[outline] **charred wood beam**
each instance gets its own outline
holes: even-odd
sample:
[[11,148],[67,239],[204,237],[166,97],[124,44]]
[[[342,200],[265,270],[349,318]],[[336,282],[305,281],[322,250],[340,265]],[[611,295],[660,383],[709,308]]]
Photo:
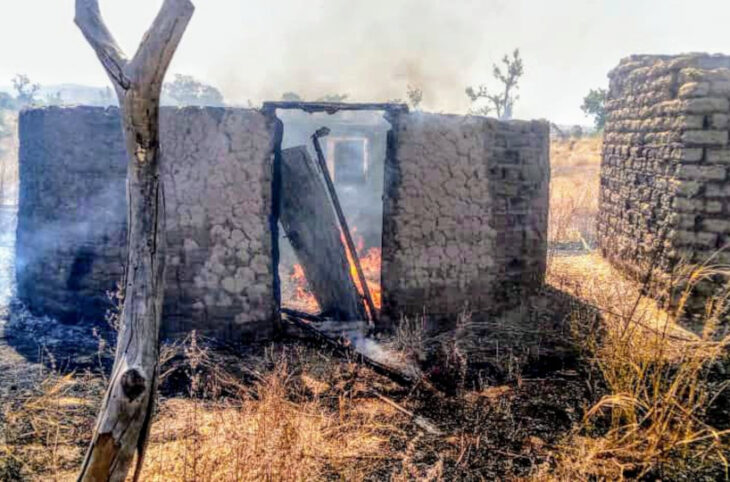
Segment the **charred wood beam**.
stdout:
[[309,286],[323,313],[336,319],[349,321],[366,319],[367,314],[357,288],[350,274],[350,268],[346,252],[341,239],[338,221],[332,208],[329,196],[322,181],[317,167],[304,146],[282,150],[281,161],[280,221],[302,267]]
[[423,381],[410,376],[395,369],[378,362],[356,350],[350,340],[338,338],[321,331],[311,323],[300,318],[283,312],[283,317],[284,321],[288,322],[299,328],[316,339],[332,348],[334,352],[338,354],[370,368],[375,372],[406,388],[412,388]]
[[350,103],[328,102],[282,101],[263,102],[262,110],[267,111],[273,111],[277,109],[297,109],[308,113],[323,112],[330,114],[334,114],[340,111],[386,111],[390,113],[408,113],[409,109],[407,104],[397,103]]
[[313,142],[317,156],[320,169],[323,177],[333,205],[351,258],[355,268],[369,313],[369,317],[373,324],[377,324],[377,312],[359,258],[346,218],[343,211],[322,150],[319,138],[328,135],[330,131],[326,126],[318,130],[312,137]]
[[290,316],[302,319],[308,321],[318,322],[322,322],[326,321],[326,318],[322,316],[316,315],[295,310],[288,308],[281,308],[281,313]]

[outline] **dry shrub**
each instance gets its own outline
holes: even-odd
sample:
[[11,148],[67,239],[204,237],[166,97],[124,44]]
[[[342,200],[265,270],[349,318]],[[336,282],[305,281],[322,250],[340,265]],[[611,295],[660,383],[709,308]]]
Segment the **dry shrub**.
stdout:
[[394,337],[392,343],[392,348],[394,352],[401,354],[404,358],[418,362],[423,361],[426,355],[428,347],[427,320],[425,315],[410,317],[402,317],[395,329]]
[[[640,295],[627,296],[628,290],[611,300],[603,298],[599,307],[603,311],[604,329],[599,332],[592,330],[583,340],[585,351],[591,354],[608,393],[586,412],[583,425],[572,436],[559,459],[557,474],[560,478],[618,480],[648,477],[667,477],[671,480],[681,477],[694,479],[705,475],[711,481],[722,473],[727,477],[730,430],[716,429],[708,418],[708,410],[728,386],[728,382],[716,382],[713,372],[727,357],[730,335],[718,336],[726,320],[730,288],[710,300],[704,318],[704,331],[700,336],[682,331],[675,321],[683,315],[684,305],[696,285],[709,276],[716,277],[722,273],[715,267],[695,267],[690,271],[677,311],[670,313],[659,309]],[[575,325],[579,327],[586,321],[576,318]]]
[[386,346],[389,359],[388,364],[396,367],[400,370],[413,376],[436,384],[438,389],[452,395],[465,388],[468,364],[467,353],[472,342],[473,328],[472,314],[467,305],[457,316],[453,329],[440,329],[429,327],[428,319],[425,314],[413,317],[402,317],[396,327],[393,338]]
[[310,400],[291,401],[292,378],[285,365],[280,365],[272,374],[255,385],[255,398],[248,396],[239,401],[207,402],[185,399],[173,399],[164,403],[158,420],[154,426],[145,471],[146,480],[183,480],[187,481],[220,480],[308,480],[334,477],[350,480],[362,479],[370,463],[388,454],[384,447],[388,438],[384,435],[390,428],[376,419],[383,411],[376,407],[360,407],[345,398],[338,399],[336,408],[331,409],[315,396]]

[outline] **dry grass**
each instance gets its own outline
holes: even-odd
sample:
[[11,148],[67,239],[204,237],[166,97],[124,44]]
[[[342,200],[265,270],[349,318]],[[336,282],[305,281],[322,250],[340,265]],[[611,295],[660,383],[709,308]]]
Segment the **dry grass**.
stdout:
[[[617,480],[659,477],[668,480],[714,480],[727,475],[727,460],[730,455],[729,423],[717,429],[708,413],[727,388],[722,366],[727,363],[730,338],[725,332],[727,293],[711,300],[701,324],[705,327],[701,335],[688,331],[677,320],[682,318],[684,305],[695,285],[708,275],[727,277],[729,273],[712,267],[686,267],[680,271],[682,293],[667,298],[680,298],[679,306],[671,313],[664,310],[652,299],[642,295],[643,289],[637,282],[625,278],[595,252],[564,255],[553,252],[549,264],[548,281],[553,286],[596,308],[600,314],[600,325],[579,309],[573,315],[574,332],[586,356],[592,363],[605,393],[585,413],[583,420],[561,446],[555,468],[537,478],[555,480]],[[555,141],[551,147],[552,172],[549,240],[555,245],[580,242],[584,246],[593,242],[593,222],[597,211],[600,162],[600,138],[574,141]]]
[[244,395],[238,400],[215,402],[178,398],[166,401],[155,424],[145,472],[147,480],[183,480],[187,481],[210,480],[307,480],[333,477],[345,480],[360,480],[374,461],[391,456],[386,447],[392,427],[388,423],[393,411],[379,402],[355,403],[343,394],[339,396],[334,407],[330,406],[331,400],[321,398],[330,388],[328,384],[306,375],[294,378],[282,361],[271,374],[251,387],[252,395]]
[[[145,464],[144,481],[347,480],[435,481],[440,480],[718,480],[727,476],[730,422],[716,407],[728,384],[724,372],[730,338],[722,333],[720,314],[728,298],[720,296],[706,315],[703,334],[689,332],[669,313],[641,294],[642,286],[624,278],[596,253],[555,250],[551,256],[547,282],[563,295],[576,298],[570,322],[582,355],[577,364],[523,375],[521,363],[512,376],[496,381],[487,374],[476,386],[462,382],[475,358],[470,346],[488,344],[489,338],[470,339],[463,330],[480,320],[461,319],[447,344],[427,338],[423,317],[405,320],[392,340],[403,361],[433,369],[457,383],[454,395],[404,390],[362,367],[313,348],[287,345],[259,350],[244,357],[233,357],[206,349],[195,336],[163,350],[162,396]],[[0,480],[73,480],[88,441],[105,380],[101,374],[59,375],[51,371],[0,399]],[[585,247],[593,241],[593,218],[596,213],[600,141],[592,139],[554,142],[550,241],[558,245]],[[415,422],[419,416],[437,426],[442,435],[421,431]],[[688,273],[694,282],[700,280],[713,267]],[[539,316],[554,316],[544,300]],[[496,353],[511,353],[500,343]],[[489,330],[504,329],[496,320]]]
[[[396,423],[405,417],[390,405],[374,397],[356,365],[333,363],[330,370],[306,366],[314,357],[299,350],[268,352],[260,359],[248,361],[263,368],[239,367],[254,380],[246,383],[242,374],[228,371],[225,358],[201,347],[194,335],[185,342],[165,349],[163,375],[172,379],[184,374],[185,386],[177,388],[179,393],[161,401],[145,463],[145,481],[232,481],[277,480],[294,481],[331,479],[362,480],[374,471],[374,466],[388,465],[402,457],[389,446],[394,439],[404,438]],[[103,378],[89,374],[82,376],[49,374],[42,384],[13,400],[1,402],[4,438],[0,444],[0,480],[74,480],[92,429],[94,416],[103,393]]]
[[53,371],[43,376],[40,383],[24,387],[17,387],[12,395],[0,402],[0,480],[6,481],[25,480],[43,480],[42,474],[59,474],[76,469],[83,454],[104,389],[102,380],[87,373],[80,376],[69,374],[62,376]]
[[[719,295],[708,304],[701,336],[687,331],[677,322],[682,313],[682,304],[672,313],[660,309],[655,302],[641,295],[641,286],[620,277],[608,264],[596,255],[585,255],[572,260],[553,259],[550,275],[551,282],[591,303],[603,313],[601,329],[582,330],[580,337],[587,357],[591,357],[607,393],[586,411],[582,422],[566,442],[553,477],[581,479],[617,480],[659,477],[671,480],[713,480],[727,474],[730,438],[727,421],[711,420],[709,415],[715,403],[729,386],[722,376],[730,345],[730,336],[723,334],[728,293]],[[715,268],[698,267],[688,271],[689,282],[682,299],[688,298],[693,286],[707,275],[722,275]],[[590,320],[578,318],[573,320],[577,328],[583,328]],[[723,429],[713,425],[724,422]]]
[[592,244],[595,240],[595,219],[598,209],[598,197],[601,141],[601,137],[586,137],[579,139],[555,140],[551,141],[551,151],[550,222],[548,237],[551,244]]

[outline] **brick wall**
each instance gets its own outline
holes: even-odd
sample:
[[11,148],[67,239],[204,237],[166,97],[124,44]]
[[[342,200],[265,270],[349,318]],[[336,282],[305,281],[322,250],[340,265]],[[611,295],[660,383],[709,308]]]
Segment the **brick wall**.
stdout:
[[[662,301],[677,301],[663,292],[671,279],[670,274],[680,260],[701,264],[730,241],[730,145],[728,141],[730,106],[730,57],[690,54],[677,56],[635,56],[625,59],[611,72],[601,174],[600,209],[598,224],[599,245],[604,255],[623,271],[638,279],[643,279],[650,270],[654,270],[652,290]],[[717,286],[706,283],[699,287],[692,304],[699,307]],[[715,260],[730,264],[730,253],[720,253]]]
[[[388,116],[393,128],[388,134],[383,201],[383,312],[388,319],[425,312],[434,318],[454,319],[465,307],[476,312],[493,312],[519,304],[523,293],[540,285],[545,273],[549,175],[548,128],[545,122],[501,121],[481,117],[414,113]],[[281,136],[280,124],[272,117],[249,109],[162,109],[162,171],[166,188],[168,256],[163,326],[168,335],[195,330],[229,341],[251,334],[263,338],[269,335],[278,311],[277,285],[274,265],[276,258],[273,192],[274,153]],[[34,310],[74,321],[82,317],[99,322],[109,304],[103,294],[120,280],[123,272],[126,206],[124,190],[126,163],[117,109],[79,107],[29,110],[21,116],[21,192],[17,248],[19,296]]]
[[544,276],[546,260],[549,170],[548,127],[545,122],[499,121],[482,117],[413,113],[393,118],[394,128],[392,135],[393,151],[386,162],[384,209],[382,276],[383,284],[383,311],[386,317],[397,320],[401,315],[427,314],[434,317],[452,319],[465,308],[478,312],[493,311],[519,302],[522,292],[540,285]]
[[[163,329],[170,335],[194,329],[232,341],[243,335],[266,336],[272,329],[276,311],[271,226],[273,155],[276,124],[256,110],[199,108],[163,109],[161,115],[162,170],[165,186],[168,251]],[[25,110],[20,119],[20,192],[17,248],[19,297],[35,311],[74,321],[85,318],[98,323],[109,305],[104,295],[123,277],[126,228],[126,162],[118,109],[81,107]]]

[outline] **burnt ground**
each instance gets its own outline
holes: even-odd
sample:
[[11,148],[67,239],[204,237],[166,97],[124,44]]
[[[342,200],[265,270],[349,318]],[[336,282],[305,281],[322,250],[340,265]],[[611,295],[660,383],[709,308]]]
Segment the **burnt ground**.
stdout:
[[[179,397],[236,397],[241,384],[252,387],[259,378],[273,371],[283,356],[296,386],[302,373],[317,378],[330,388],[316,397],[335,411],[342,396],[361,401],[379,400],[381,395],[438,430],[437,434],[425,429],[412,417],[401,412],[396,423],[400,434],[390,439],[388,451],[393,456],[371,465],[370,480],[382,480],[391,474],[407,471],[414,478],[425,477],[430,468],[440,465],[445,480],[479,480],[512,479],[534,476],[549,467],[562,441],[579,425],[585,410],[599,398],[601,390],[592,380],[591,369],[580,357],[564,321],[570,312],[581,307],[576,300],[549,288],[539,296],[527,298],[519,309],[495,319],[468,320],[449,330],[413,342],[407,339],[383,340],[383,347],[406,349],[408,359],[423,376],[423,382],[406,388],[340,355],[313,339],[286,339],[273,344],[251,346],[241,350],[206,347],[205,363],[196,362],[195,376],[205,381],[196,383],[197,393],[192,394],[189,341],[166,348],[166,375],[160,391],[163,399]],[[4,309],[0,331],[0,396],[9,397],[29,390],[51,372],[87,372],[98,378],[110,369],[113,354],[108,342],[114,334],[91,326],[64,326],[50,319],[34,317],[16,301]],[[306,401],[309,392],[305,389],[292,391],[292,402]],[[226,386],[229,379],[237,380],[235,386]],[[76,441],[79,448],[85,444],[83,437]],[[197,346],[206,346],[205,340],[196,340]]]
[[[197,340],[191,350],[190,340],[163,349],[165,378],[160,388],[162,409],[170,416],[165,400],[190,399],[215,400],[238,397],[242,386],[252,390],[262,377],[269,377],[285,359],[290,382],[287,398],[296,405],[314,400],[336,413],[344,397],[356,404],[380,401],[383,396],[415,416],[400,413],[386,421],[393,426],[383,458],[368,463],[366,480],[386,480],[394,474],[409,474],[405,480],[426,480],[437,466],[442,480],[540,480],[552,470],[571,435],[580,428],[585,411],[606,393],[596,370],[574,347],[571,334],[560,328],[558,302],[574,303],[560,296],[547,304],[554,309],[545,311],[545,298],[537,298],[529,311],[532,323],[544,324],[540,329],[497,328],[498,322],[475,324],[456,338],[441,334],[439,340],[429,340],[428,355],[412,358],[424,375],[424,381],[408,388],[340,355],[313,339],[286,339],[273,344],[255,345],[240,351],[209,346],[205,340]],[[54,326],[52,320],[37,320],[16,306],[21,316],[13,315],[0,344],[0,397],[12,397],[39,384],[51,371],[86,371],[102,385],[101,373],[107,370],[112,356],[108,346],[99,352],[98,338],[91,328]],[[98,399],[92,397],[86,416],[85,429],[74,442],[79,455],[86,443]],[[327,388],[314,394],[304,380],[314,378]],[[716,417],[727,421],[727,406],[718,405]],[[699,478],[685,480],[715,480],[719,471]],[[77,459],[70,459],[66,468],[72,473]],[[342,475],[334,467],[329,477],[336,479]],[[439,431],[426,430],[420,420]],[[664,475],[663,480],[683,480],[669,477]],[[553,325],[552,335],[545,325]],[[26,336],[16,335],[21,328]]]
[[[436,471],[441,480],[547,480],[573,435],[582,428],[584,412],[608,392],[590,358],[580,351],[582,331],[595,331],[599,317],[594,309],[561,291],[546,287],[540,294],[525,298],[519,308],[497,317],[465,318],[447,330],[425,336],[404,331],[380,342],[385,352],[391,351],[399,366],[407,363],[424,377],[414,386],[403,386],[309,338],[287,338],[273,343],[237,349],[215,346],[203,339],[181,341],[163,348],[165,376],[160,388],[162,417],[175,417],[166,401],[184,399],[216,400],[239,397],[242,391],[251,392],[285,360],[289,383],[286,397],[295,405],[315,400],[336,414],[344,398],[356,404],[392,403],[399,407],[387,423],[393,425],[382,457],[367,463],[365,480],[385,480],[398,473],[407,480],[429,480]],[[81,427],[69,442],[75,450],[62,465],[72,475],[86,446],[104,377],[111,365],[113,332],[98,327],[62,325],[51,319],[34,317],[20,304],[10,300],[0,312],[0,400],[27,400],[51,373],[73,373],[94,379],[94,391],[79,393],[89,401],[83,414],[75,413],[72,421]],[[722,468],[679,478],[667,473],[653,473],[641,480],[721,480]],[[710,410],[709,419],[721,429],[728,426],[730,406],[727,397],[720,397]],[[314,378],[326,388],[314,393],[306,381]],[[30,480],[42,480],[53,475],[40,468]],[[342,474],[333,466],[327,478],[340,479]],[[721,369],[714,377],[719,385],[727,378]],[[4,473],[0,462],[0,474],[22,474],[20,469]],[[6,421],[0,416],[0,436]],[[40,441],[28,439],[29,447]]]

